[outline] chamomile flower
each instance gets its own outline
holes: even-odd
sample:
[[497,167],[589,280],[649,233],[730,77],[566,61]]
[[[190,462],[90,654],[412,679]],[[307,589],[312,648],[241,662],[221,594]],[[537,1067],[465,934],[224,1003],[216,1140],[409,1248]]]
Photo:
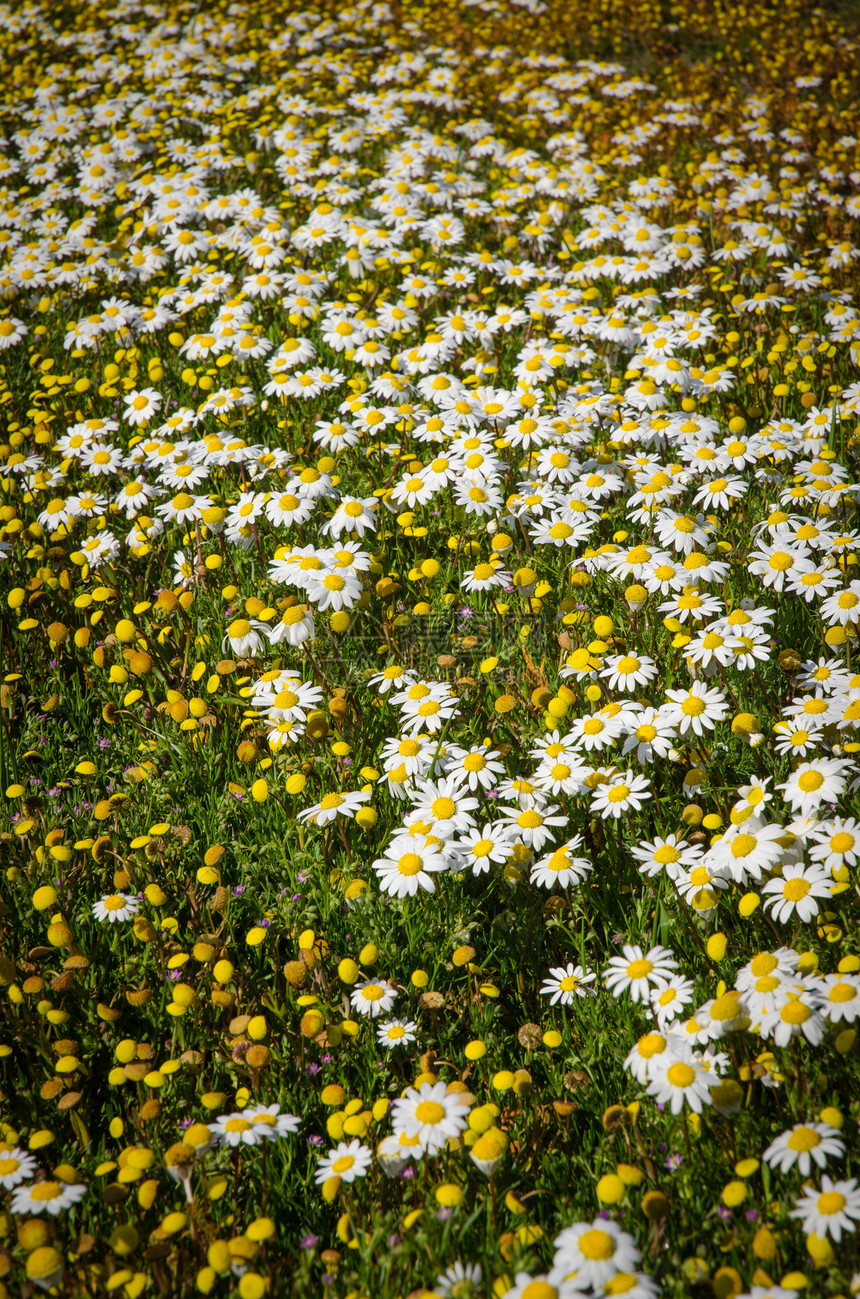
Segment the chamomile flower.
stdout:
[[618,1272],[635,1270],[641,1256],[632,1236],[625,1232],[612,1220],[598,1217],[591,1222],[575,1223],[561,1232],[554,1241],[556,1252],[551,1276],[560,1280],[573,1276],[579,1289],[601,1287]]
[[376,979],[369,979],[354,988],[350,998],[351,1005],[358,1013],[371,1019],[375,1019],[388,1013],[399,995],[397,989],[388,982]]
[[802,1177],[809,1177],[814,1163],[819,1168],[826,1167],[828,1159],[844,1157],[845,1147],[837,1129],[824,1122],[799,1123],[779,1135],[764,1151],[763,1157],[770,1167],[784,1173],[796,1166]]
[[595,787],[591,799],[591,807],[595,813],[617,819],[631,811],[639,811],[645,802],[653,797],[648,779],[628,769],[625,773],[616,773]]
[[816,825],[812,832],[812,843],[809,850],[810,859],[814,862],[819,863],[827,870],[834,871],[844,865],[855,867],[860,856],[860,824],[853,818],[842,818],[838,817]]
[[299,812],[296,819],[300,821],[310,821],[317,826],[324,826],[339,817],[353,818],[361,805],[367,801],[371,796],[369,791],[347,791],[345,792],[329,792],[316,804]]
[[416,1040],[417,1026],[414,1022],[407,1019],[392,1019],[380,1023],[377,1028],[377,1040],[385,1049],[390,1050],[397,1046],[405,1046]]
[[13,1190],[11,1208],[12,1214],[25,1215],[46,1213],[53,1218],[79,1203],[85,1197],[87,1188],[83,1184],[61,1182],[46,1179],[38,1181],[28,1186],[20,1185]]
[[611,688],[626,691],[633,691],[637,687],[645,687],[657,676],[657,667],[654,660],[644,655],[628,654],[621,656],[608,656],[599,675],[606,680]]
[[259,1105],[247,1107],[242,1114],[253,1123],[258,1125],[265,1138],[276,1140],[296,1133],[302,1124],[299,1118],[287,1112],[281,1112],[279,1104],[274,1103],[267,1106]]
[[413,815],[431,822],[435,836],[445,839],[456,833],[463,833],[475,825],[472,813],[479,806],[479,800],[471,795],[468,788],[452,777],[446,776],[439,780],[418,779],[413,802]]
[[448,1092],[445,1082],[424,1082],[418,1087],[408,1087],[402,1096],[397,1098],[391,1105],[392,1128],[395,1134],[404,1133],[418,1138],[422,1149],[431,1154],[443,1149],[449,1139],[456,1137],[466,1128],[469,1105],[460,1092]]
[[279,620],[268,626],[268,637],[271,645],[287,644],[296,647],[315,637],[315,627],[313,614],[307,605],[299,604],[286,609]]
[[636,760],[642,767],[654,765],[655,759],[663,759],[667,757],[677,737],[676,729],[664,710],[648,707],[631,714],[625,725],[626,732],[622,747],[622,757],[635,751]]
[[580,1299],[582,1292],[575,1279],[569,1280],[550,1274],[533,1274],[523,1271],[515,1273],[514,1283],[502,1295],[502,1299]]
[[11,1190],[21,1182],[33,1176],[36,1170],[36,1161],[32,1155],[16,1146],[12,1147],[2,1146],[0,1150],[0,1186],[4,1190]]
[[694,995],[693,982],[680,975],[674,975],[669,977],[654,979],[650,999],[650,1003],[661,1031],[682,1014],[685,1007],[692,1003]]
[[702,849],[698,844],[692,844],[675,834],[670,834],[666,838],[658,837],[651,841],[645,841],[630,848],[631,855],[637,861],[640,872],[650,878],[675,870],[689,869],[695,866],[701,857]]
[[339,1142],[337,1146],[329,1150],[326,1156],[320,1159],[315,1176],[315,1181],[319,1186],[331,1177],[339,1177],[342,1182],[351,1183],[357,1179],[366,1176],[372,1162],[372,1152],[356,1138],[349,1143]]
[[657,1058],[648,1090],[658,1104],[668,1106],[672,1114],[679,1114],[685,1104],[695,1113],[701,1113],[703,1107],[711,1103],[711,1091],[719,1082],[717,1075],[710,1070],[702,1059],[694,1055],[687,1059],[670,1059],[664,1055]]
[[[777,1046],[784,1047],[794,1038],[803,1038],[813,1046],[817,1046],[824,1036],[825,1022],[818,1009],[818,1000],[813,987],[795,982],[778,990],[776,1004],[760,1017],[759,1031],[764,1038],[772,1038]],[[751,1000],[751,1010],[754,1011],[754,1000]]]
[[844,1234],[853,1234],[857,1229],[857,1223],[860,1219],[860,1188],[855,1178],[833,1181],[828,1175],[823,1174],[820,1188],[806,1187],[788,1216],[801,1222],[803,1232],[807,1235],[814,1235],[821,1239],[829,1237],[838,1243]]
[[814,814],[822,802],[836,803],[843,792],[847,782],[847,773],[854,766],[851,762],[838,759],[818,759],[798,765],[785,783],[777,786],[794,813],[806,816]]
[[538,886],[550,889],[556,886],[565,889],[581,883],[593,868],[591,863],[587,858],[574,856],[575,849],[582,844],[581,836],[576,836],[573,840],[532,864],[530,876],[532,882]]
[[815,865],[805,866],[801,863],[783,866],[782,875],[774,878],[764,885],[762,893],[766,895],[765,907],[778,923],[787,923],[794,916],[805,923],[811,922],[819,912],[818,898],[831,898],[831,877],[827,871]]
[[541,807],[535,806],[521,808],[503,809],[501,818],[507,825],[512,838],[520,841],[536,853],[554,838],[556,829],[567,824],[568,817],[558,814],[559,808],[550,804]]
[[480,1264],[464,1264],[455,1262],[436,1278],[433,1287],[434,1292],[442,1299],[477,1299],[479,1288],[483,1279],[483,1272]]
[[721,874],[737,883],[744,883],[748,879],[759,880],[764,872],[779,861],[784,849],[781,841],[786,833],[781,826],[773,824],[763,824],[755,817],[750,817],[738,824],[731,824],[717,842],[711,846],[705,858],[705,864],[716,873]]
[[445,775],[468,787],[472,793],[492,788],[497,782],[499,776],[505,775],[504,765],[498,761],[499,755],[495,750],[474,746],[467,750],[453,744],[447,751],[445,769]]
[[221,1144],[236,1147],[243,1145],[254,1146],[266,1139],[271,1139],[272,1134],[267,1130],[268,1125],[255,1123],[251,1115],[244,1112],[238,1111],[228,1115],[222,1115],[215,1121],[207,1125],[215,1140]]
[[222,650],[229,650],[238,658],[251,658],[256,656],[263,645],[267,643],[267,635],[268,629],[266,624],[254,619],[236,618],[229,625],[225,636],[222,642]]
[[672,1059],[681,1058],[682,1048],[679,1038],[667,1037],[658,1032],[649,1032],[638,1039],[625,1059],[624,1066],[642,1087],[649,1082],[658,1061],[667,1052]]
[[432,893],[436,890],[433,874],[447,869],[450,863],[438,849],[439,841],[434,838],[415,837],[407,834],[395,836],[388,846],[384,856],[373,861],[373,867],[383,892],[399,898],[414,897],[421,890]]
[[594,995],[594,991],[589,985],[595,982],[596,976],[594,972],[584,970],[582,966],[570,963],[566,966],[551,968],[540,990],[542,995],[550,996],[550,1005],[572,1005],[576,999]]
[[725,719],[727,712],[724,695],[717,689],[709,689],[700,682],[694,682],[688,690],[667,690],[666,701],[664,716],[682,737],[690,733],[698,737],[715,728],[716,723]]
[[509,823],[499,821],[471,828],[450,845],[460,869],[470,869],[474,875],[481,875],[490,870],[492,864],[502,865],[512,856],[513,838]]
[[818,996],[818,1010],[834,1025],[842,1022],[853,1023],[860,1015],[860,978],[856,975],[848,973],[826,975],[815,983]]
[[107,894],[92,905],[92,913],[100,922],[120,923],[133,918],[139,909],[140,904],[138,898],[122,893]]
[[657,944],[645,952],[637,945],[624,944],[621,956],[612,958],[603,975],[605,986],[617,997],[628,990],[634,1002],[649,1001],[652,989],[659,980],[670,976],[677,967],[677,961],[669,950]]

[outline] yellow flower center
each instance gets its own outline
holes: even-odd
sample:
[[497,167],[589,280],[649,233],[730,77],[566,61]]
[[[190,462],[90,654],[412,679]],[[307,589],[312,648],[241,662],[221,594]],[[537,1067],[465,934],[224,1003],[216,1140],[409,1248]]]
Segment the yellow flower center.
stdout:
[[235,1117],[226,1121],[225,1125],[225,1130],[231,1132],[244,1132],[250,1130],[252,1125],[250,1121],[243,1117]]
[[445,1116],[446,1112],[444,1106],[434,1101],[421,1101],[416,1108],[415,1115],[418,1121],[423,1124],[434,1125],[438,1124]]
[[792,1150],[799,1152],[809,1152],[820,1144],[820,1138],[814,1130],[808,1127],[804,1126],[795,1129],[791,1134],[788,1140],[788,1147]]
[[558,1289],[546,1281],[533,1281],[528,1284],[521,1293],[521,1299],[558,1299]]
[[614,804],[625,801],[630,795],[630,789],[626,784],[622,783],[612,787],[608,793],[607,797],[607,801]]
[[664,844],[654,852],[654,860],[662,865],[671,864],[679,860],[681,854],[677,848],[668,844]]
[[586,1259],[593,1261],[605,1261],[611,1259],[615,1251],[615,1242],[610,1234],[600,1229],[592,1228],[581,1236],[579,1240],[579,1248]]

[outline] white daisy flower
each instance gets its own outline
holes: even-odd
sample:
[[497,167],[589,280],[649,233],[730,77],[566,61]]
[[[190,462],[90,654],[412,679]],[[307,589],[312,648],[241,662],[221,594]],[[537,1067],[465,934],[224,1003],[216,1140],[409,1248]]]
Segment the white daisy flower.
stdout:
[[392,1103],[391,1112],[393,1130],[395,1134],[405,1133],[409,1136],[417,1136],[422,1147],[427,1153],[432,1154],[442,1150],[450,1138],[457,1137],[467,1125],[468,1102],[464,1100],[461,1092],[448,1092],[445,1082],[430,1083],[425,1081],[419,1088],[410,1087]]
[[350,997],[351,1005],[358,1013],[371,1019],[375,1019],[382,1015],[387,1014],[392,1007],[399,994],[398,989],[388,982],[376,979],[368,979],[355,987]]
[[331,1177],[339,1177],[343,1182],[351,1183],[358,1178],[366,1176],[372,1160],[372,1154],[369,1148],[365,1146],[356,1138],[349,1143],[341,1142],[336,1147],[329,1150],[327,1155],[320,1159],[315,1176],[315,1181],[319,1186]]
[[596,980],[595,973],[585,971],[582,966],[569,963],[564,967],[551,968],[548,977],[541,986],[541,994],[550,996],[550,1005],[571,1005],[578,998],[594,995],[594,990],[588,986]]
[[389,1050],[401,1045],[407,1045],[416,1040],[417,1024],[407,1019],[391,1019],[379,1024],[377,1028],[377,1041],[384,1047]]
[[802,1177],[809,1177],[814,1163],[819,1168],[825,1168],[828,1158],[843,1158],[845,1153],[845,1147],[837,1129],[824,1122],[814,1122],[806,1124],[797,1124],[780,1134],[764,1151],[763,1157],[770,1167],[786,1173],[796,1165]]
[[140,906],[139,900],[135,897],[121,893],[115,893],[104,896],[92,905],[92,913],[101,922],[119,923],[133,918]]

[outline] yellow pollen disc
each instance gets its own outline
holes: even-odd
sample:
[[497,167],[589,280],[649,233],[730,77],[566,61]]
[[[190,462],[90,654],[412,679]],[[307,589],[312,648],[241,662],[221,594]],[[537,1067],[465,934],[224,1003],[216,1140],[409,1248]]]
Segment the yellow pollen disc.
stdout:
[[422,1101],[416,1106],[415,1116],[418,1121],[423,1124],[434,1125],[438,1124],[445,1116],[445,1108],[437,1102],[431,1101]]
[[818,1134],[811,1128],[804,1126],[795,1129],[791,1134],[788,1140],[788,1147],[792,1150],[799,1152],[806,1152],[810,1151],[819,1145],[821,1140]]
[[694,1080],[695,1076],[695,1072],[691,1066],[683,1062],[678,1062],[669,1067],[667,1071],[667,1079],[672,1086],[683,1088],[690,1086]]
[[615,1251],[615,1242],[610,1234],[599,1229],[592,1228],[581,1236],[578,1243],[581,1252],[589,1261],[605,1261],[611,1259]]

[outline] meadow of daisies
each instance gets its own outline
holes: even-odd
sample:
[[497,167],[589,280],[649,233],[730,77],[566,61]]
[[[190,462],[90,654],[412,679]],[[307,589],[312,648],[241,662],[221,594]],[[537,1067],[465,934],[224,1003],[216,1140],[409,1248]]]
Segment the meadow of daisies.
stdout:
[[860,913],[860,526],[860,143],[857,15],[850,4],[537,0],[352,5],[28,2],[1,6],[0,191],[0,1296],[217,1296],[349,1299],[732,1299],[848,1296],[860,1292]]

